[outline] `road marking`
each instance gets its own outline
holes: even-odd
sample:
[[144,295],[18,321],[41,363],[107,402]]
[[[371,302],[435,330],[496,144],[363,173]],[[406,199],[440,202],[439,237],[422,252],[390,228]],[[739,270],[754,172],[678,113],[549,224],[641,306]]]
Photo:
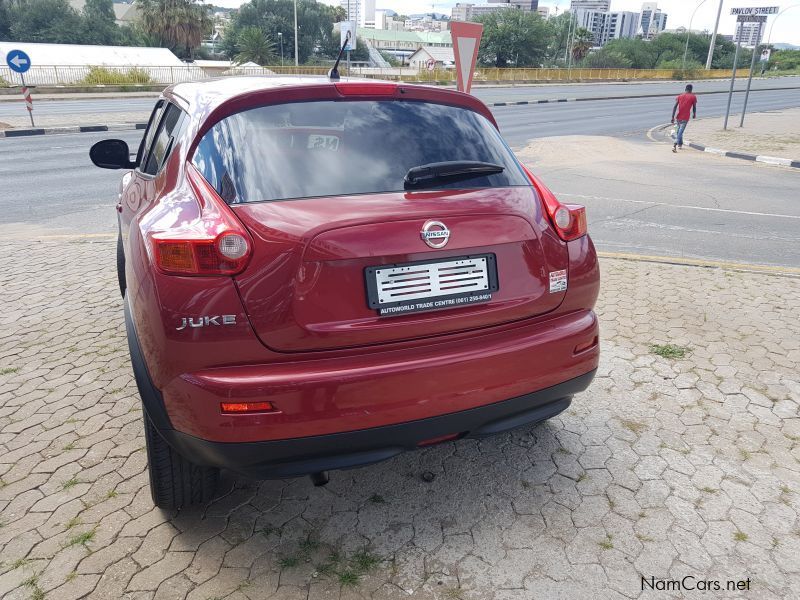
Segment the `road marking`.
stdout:
[[667,256],[647,255],[632,253],[597,251],[597,255],[602,258],[618,259],[635,261],[663,263],[690,266],[760,272],[774,274],[800,276],[800,268],[730,262]]
[[751,216],[769,217],[795,219],[800,219],[800,215],[791,215],[771,213],[765,213],[749,211],[742,211],[727,209],[674,204],[650,201],[606,197],[558,192],[556,196],[566,196],[591,200],[600,200],[624,202],[638,204],[644,204],[654,206],[662,206],[674,208],[694,210],[735,214]]

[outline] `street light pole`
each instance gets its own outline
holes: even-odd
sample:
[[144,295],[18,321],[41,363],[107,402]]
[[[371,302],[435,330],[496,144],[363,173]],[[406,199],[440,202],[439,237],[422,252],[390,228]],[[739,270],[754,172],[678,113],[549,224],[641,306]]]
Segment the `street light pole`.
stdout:
[[283,36],[282,32],[278,32],[278,36],[280,41],[281,61],[281,65],[283,68],[284,64],[284,59],[283,40]]
[[723,5],[724,0],[720,0],[715,25],[712,36],[708,53],[706,65],[706,70],[710,70],[711,66],[717,33],[722,11]]
[[294,40],[295,52],[294,50],[295,58],[295,66],[299,68],[299,57],[298,50],[299,46],[298,39],[298,32],[297,9],[297,0],[294,0]]
[[702,0],[697,6],[691,16],[688,29],[687,30],[687,34],[684,54],[683,57],[683,61],[682,70],[686,70],[686,61],[688,50],[689,41],[691,32],[692,23],[695,15],[698,9],[704,4],[706,0]]

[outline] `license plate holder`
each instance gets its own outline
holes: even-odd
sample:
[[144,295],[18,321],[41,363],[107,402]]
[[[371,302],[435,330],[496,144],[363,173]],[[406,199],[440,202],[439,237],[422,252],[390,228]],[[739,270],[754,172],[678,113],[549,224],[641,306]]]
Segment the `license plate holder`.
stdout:
[[367,267],[365,273],[368,307],[378,311],[379,316],[397,316],[413,313],[447,309],[492,301],[492,293],[499,290],[496,257],[493,253],[453,257]]

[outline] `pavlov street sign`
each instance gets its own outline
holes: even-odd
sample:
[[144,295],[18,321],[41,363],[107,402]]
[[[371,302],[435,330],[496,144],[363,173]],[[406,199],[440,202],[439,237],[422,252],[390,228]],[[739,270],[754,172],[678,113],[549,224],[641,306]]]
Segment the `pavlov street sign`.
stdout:
[[756,15],[771,15],[779,13],[779,6],[773,6],[771,7],[747,7],[731,8],[731,15],[737,15],[735,16],[743,15],[747,16]]

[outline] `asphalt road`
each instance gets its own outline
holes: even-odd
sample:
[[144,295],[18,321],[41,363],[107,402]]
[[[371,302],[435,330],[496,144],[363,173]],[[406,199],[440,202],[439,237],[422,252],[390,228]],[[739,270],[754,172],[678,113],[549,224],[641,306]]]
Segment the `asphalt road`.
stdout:
[[[610,136],[666,153],[647,164],[638,164],[635,153],[616,157],[612,149],[599,167],[552,145],[562,163],[533,160],[532,165],[558,193],[564,194],[564,199],[587,204],[594,239],[601,250],[677,256],[703,257],[721,260],[800,267],[800,205],[797,201],[800,173],[786,169],[758,166],[730,159],[721,159],[688,150],[681,156],[680,167],[670,161],[673,156],[665,146],[657,146],[645,137],[647,130],[668,120],[672,102],[667,98],[598,101],[494,108],[502,133],[517,151],[538,138],[569,135]],[[110,134],[76,134],[2,139],[0,147],[0,232],[13,232],[24,229],[13,224],[22,223],[58,232],[113,233],[116,226],[114,205],[121,172],[96,169],[88,161],[88,147],[104,137],[119,137],[135,147],[142,132],[127,131]],[[800,106],[800,90],[753,93],[750,106],[755,110]],[[724,96],[701,96],[699,110],[702,116],[723,114]]]
[[[643,82],[639,83],[568,84],[556,85],[525,85],[514,87],[484,87],[476,86],[473,90],[474,94],[486,103],[528,101],[558,98],[592,98],[625,95],[640,95],[677,94],[682,92],[685,82]],[[98,123],[103,123],[102,114],[107,113],[141,111],[144,115],[148,114],[154,103],[153,97],[126,97],[122,98],[66,100],[35,100],[35,115],[45,115],[98,114]],[[764,88],[793,87],[800,89],[800,77],[784,77],[767,79],[753,79],[752,89],[756,90]],[[693,82],[698,92],[725,91],[729,90],[729,80]],[[18,102],[0,102],[0,120],[5,116],[18,116],[20,109]],[[746,80],[736,79],[735,91],[742,92],[746,86]],[[744,95],[737,92],[737,97]]]

